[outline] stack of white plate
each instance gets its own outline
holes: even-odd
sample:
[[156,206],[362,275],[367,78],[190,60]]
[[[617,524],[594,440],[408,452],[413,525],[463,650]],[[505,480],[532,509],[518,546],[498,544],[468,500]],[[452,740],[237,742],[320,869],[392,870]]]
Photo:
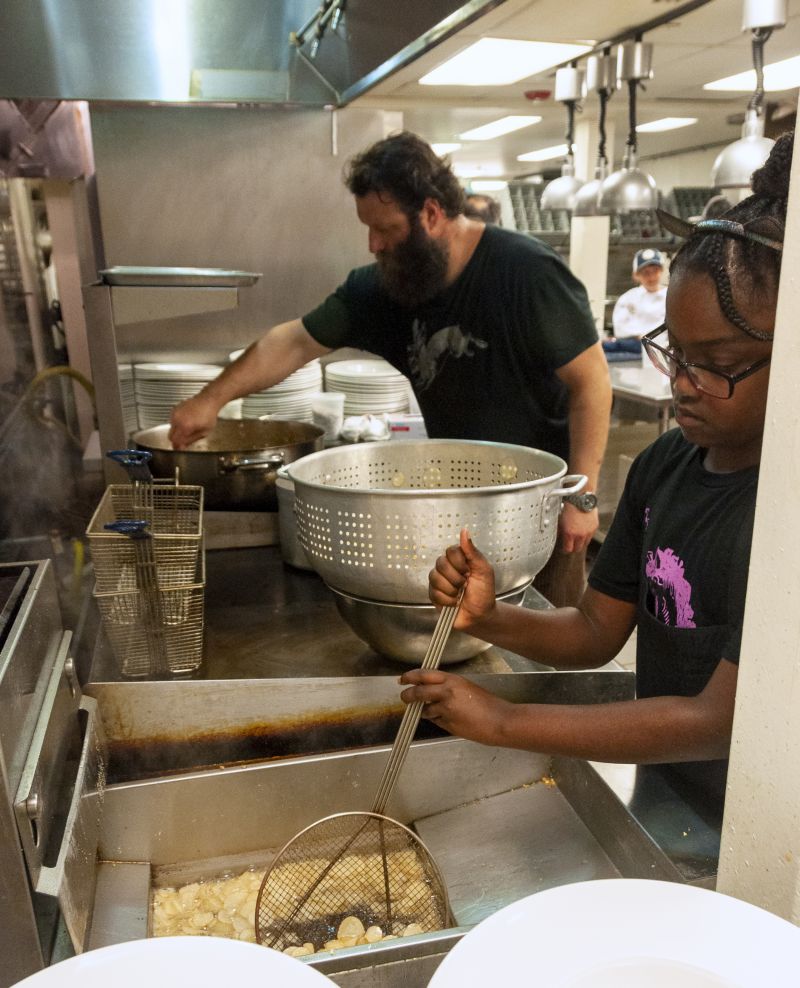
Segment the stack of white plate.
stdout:
[[326,391],[345,393],[344,415],[348,416],[407,411],[409,402],[409,380],[385,360],[377,359],[340,361],[329,363],[325,369]]
[[[263,391],[248,395],[242,400],[241,413],[244,418],[258,418],[262,416],[283,420],[311,422],[311,397],[322,390],[322,370],[318,359],[314,359],[291,374],[281,382]],[[244,351],[238,350],[230,354],[231,361],[235,359]]]
[[135,394],[140,428],[145,429],[168,422],[174,405],[197,394],[206,383],[216,378],[221,370],[220,366],[209,364],[170,363],[143,363],[134,365]]
[[131,364],[118,365],[118,373],[125,434],[129,436],[139,428],[134,382],[133,369]]

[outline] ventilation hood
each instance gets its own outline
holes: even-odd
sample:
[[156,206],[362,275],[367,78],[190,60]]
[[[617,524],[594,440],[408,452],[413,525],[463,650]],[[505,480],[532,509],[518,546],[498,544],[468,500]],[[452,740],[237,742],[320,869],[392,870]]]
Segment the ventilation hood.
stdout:
[[342,106],[504,0],[402,0],[348,0],[339,4],[345,12],[335,29],[328,26],[311,58],[311,43],[295,48],[288,39],[332,0],[8,0],[0,5],[0,94],[9,99],[189,103],[274,103]]

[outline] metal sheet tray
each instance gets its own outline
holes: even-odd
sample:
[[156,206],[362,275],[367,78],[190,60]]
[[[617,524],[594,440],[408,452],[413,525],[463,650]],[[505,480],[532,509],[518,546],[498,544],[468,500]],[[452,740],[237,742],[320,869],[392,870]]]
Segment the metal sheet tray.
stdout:
[[146,287],[241,287],[251,286],[261,277],[260,273],[210,268],[114,266],[98,271],[103,283],[117,286]]

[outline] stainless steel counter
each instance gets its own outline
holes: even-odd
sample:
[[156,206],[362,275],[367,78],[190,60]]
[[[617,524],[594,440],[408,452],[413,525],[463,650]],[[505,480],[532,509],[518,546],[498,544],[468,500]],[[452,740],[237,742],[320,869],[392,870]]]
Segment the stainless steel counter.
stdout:
[[[95,699],[109,750],[91,948],[146,934],[149,890],[154,882],[193,880],[268,861],[289,835],[319,816],[368,805],[402,714],[397,675],[406,667],[372,653],[340,618],[331,595],[317,575],[285,566],[276,547],[209,552],[206,594],[206,654],[202,672],[188,681],[121,681],[102,644],[96,649],[92,680],[84,690]],[[659,768],[603,764],[486,747],[443,735],[434,725],[422,721],[394,797],[390,814],[418,828],[444,870],[458,926],[370,952],[356,949],[313,962],[343,988],[423,988],[444,955],[470,926],[518,896],[566,882],[611,876],[645,877],[713,886],[720,840],[719,822],[686,800]],[[451,667],[509,701],[536,703],[601,703],[633,697],[633,674],[614,665],[591,672],[557,672],[494,647],[473,660]],[[546,609],[547,601],[531,590],[523,606]]]
[[[406,668],[413,667],[376,654],[356,636],[337,611],[333,595],[316,573],[298,569],[283,563],[278,546],[213,550],[206,553],[205,626],[204,663],[194,679],[238,679],[376,676],[397,676]],[[448,666],[448,671],[478,674],[532,671],[549,668],[498,648],[493,647],[470,660]],[[93,683],[122,680],[109,649],[101,634],[96,649],[90,678]],[[551,606],[537,591],[529,587],[522,605],[537,609]]]

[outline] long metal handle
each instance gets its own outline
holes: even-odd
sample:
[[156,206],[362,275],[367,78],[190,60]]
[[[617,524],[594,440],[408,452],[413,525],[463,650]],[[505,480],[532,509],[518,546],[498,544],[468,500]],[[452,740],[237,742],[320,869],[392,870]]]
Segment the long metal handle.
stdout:
[[[372,806],[372,812],[383,814],[405,760],[421,716],[424,704],[421,700],[407,706],[402,719]],[[438,668],[464,595],[465,587],[461,587],[455,605],[442,608],[425,656],[421,665],[422,670],[429,670]]]

